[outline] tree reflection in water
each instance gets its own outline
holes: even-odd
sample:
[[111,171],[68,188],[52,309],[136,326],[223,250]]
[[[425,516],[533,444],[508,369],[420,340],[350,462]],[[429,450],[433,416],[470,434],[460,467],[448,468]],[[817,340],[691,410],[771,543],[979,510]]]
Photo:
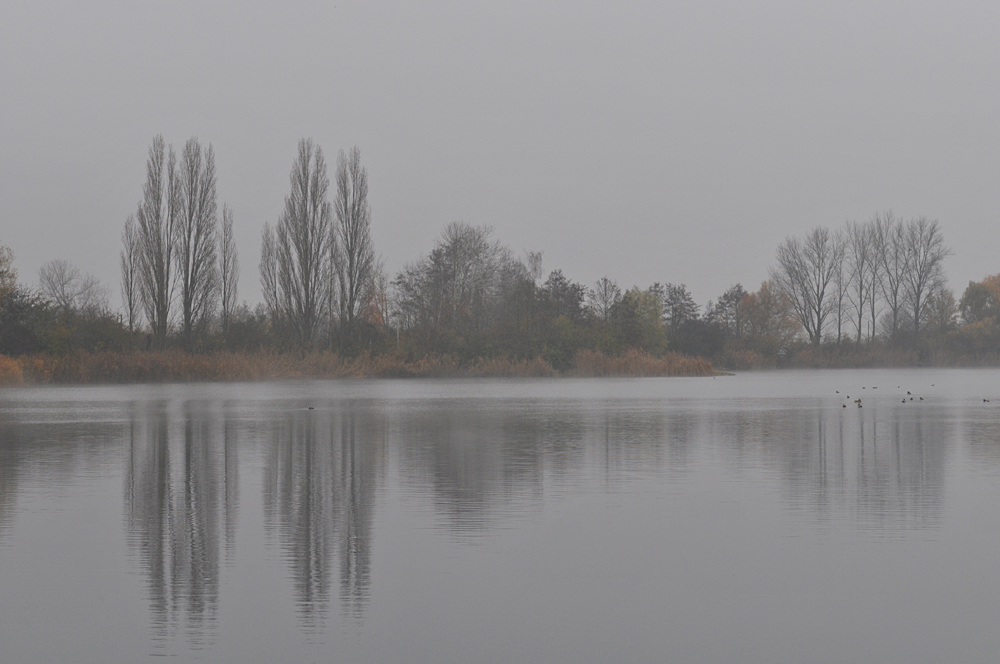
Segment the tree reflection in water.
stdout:
[[220,548],[231,543],[235,527],[237,496],[237,470],[236,441],[231,428],[223,423],[221,409],[205,403],[192,401],[177,405],[166,402],[154,402],[137,405],[128,426],[128,454],[125,497],[127,541],[147,573],[154,631],[164,639],[183,626],[194,644],[210,642],[218,609],[220,589]]
[[[332,583],[331,576],[339,571],[340,599],[344,610],[360,620],[367,602],[371,581],[370,559],[376,487],[385,457],[385,428],[383,419],[369,408],[354,408],[350,402],[289,412],[271,424],[264,483],[264,501],[267,526],[278,532],[283,552],[291,568],[297,603],[304,627],[308,630],[321,630],[325,624]],[[339,555],[339,565],[334,567],[334,557]]]
[[[261,492],[265,532],[277,546],[289,574],[300,627],[309,633],[327,630],[331,603],[339,603],[344,618],[362,620],[372,591],[375,506],[390,482],[434,511],[434,528],[461,539],[477,538],[527,513],[539,512],[561,492],[601,491],[639,477],[668,484],[706,471],[777,487],[784,505],[806,515],[800,522],[819,526],[833,520],[876,535],[937,526],[942,511],[946,464],[957,440],[965,438],[974,457],[995,468],[995,440],[1000,420],[943,403],[915,408],[874,400],[862,410],[831,407],[823,401],[749,399],[695,403],[673,400],[473,398],[458,396],[434,400],[342,400],[138,399],[104,407],[92,421],[59,422],[0,408],[0,539],[7,537],[19,495],[34,475],[50,483],[65,482],[77,466],[121,449],[116,441],[124,439],[125,528],[128,547],[145,574],[155,636],[162,643],[182,633],[195,649],[214,641],[220,609],[222,568],[236,557],[240,478],[250,465],[262,465]],[[71,420],[72,405],[52,404],[51,411]],[[396,461],[391,478],[386,477],[389,456]]]

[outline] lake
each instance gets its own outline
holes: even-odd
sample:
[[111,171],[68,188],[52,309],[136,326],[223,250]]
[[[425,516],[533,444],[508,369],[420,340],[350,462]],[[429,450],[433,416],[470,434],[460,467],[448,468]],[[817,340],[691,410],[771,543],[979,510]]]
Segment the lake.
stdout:
[[242,662],[995,662],[1000,642],[1000,370],[921,370],[767,371],[715,378],[343,381],[0,389],[0,662],[135,662],[165,655],[175,661]]

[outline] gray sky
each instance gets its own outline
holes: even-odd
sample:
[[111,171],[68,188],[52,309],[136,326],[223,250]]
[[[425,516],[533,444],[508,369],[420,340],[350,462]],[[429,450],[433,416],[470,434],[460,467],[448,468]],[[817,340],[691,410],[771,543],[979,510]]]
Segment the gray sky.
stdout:
[[891,208],[904,218],[920,214],[939,219],[954,255],[946,266],[953,289],[1000,270],[1000,185],[1000,4],[987,2],[705,2],[674,3],[496,2],[188,2],[60,2],[5,0],[0,5],[0,241],[14,248],[22,281],[36,283],[38,266],[55,257],[68,259],[117,289],[121,225],[140,199],[147,148],[157,132],[178,148],[192,135],[216,147],[220,202],[234,206],[242,270],[241,297],[256,302],[259,231],[282,207],[298,138],[311,136],[322,146],[332,167],[338,149],[358,145],[369,171],[375,242],[392,273],[427,250],[448,221],[490,224],[513,249],[544,250],[546,271],[560,266],[570,278],[590,284],[606,273],[624,286],[685,281],[701,305],[738,280],[753,291],[764,278],[783,237]]

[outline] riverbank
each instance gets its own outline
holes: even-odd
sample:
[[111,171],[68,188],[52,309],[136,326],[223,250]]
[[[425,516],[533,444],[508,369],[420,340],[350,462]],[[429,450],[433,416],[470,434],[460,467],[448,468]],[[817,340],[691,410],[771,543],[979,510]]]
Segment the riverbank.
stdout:
[[352,358],[344,358],[329,350],[304,353],[247,352],[188,353],[178,350],[147,352],[83,352],[61,355],[42,354],[12,358],[0,355],[0,385],[45,384],[114,384],[176,382],[285,380],[292,379],[463,377],[545,377],[566,376],[589,377],[617,376],[644,377],[717,375],[710,362],[673,353],[655,357],[643,351],[631,350],[619,356],[610,356],[594,351],[580,351],[569,368],[560,372],[544,359],[480,358],[464,361],[453,355],[429,355],[417,360],[395,355],[362,355]]

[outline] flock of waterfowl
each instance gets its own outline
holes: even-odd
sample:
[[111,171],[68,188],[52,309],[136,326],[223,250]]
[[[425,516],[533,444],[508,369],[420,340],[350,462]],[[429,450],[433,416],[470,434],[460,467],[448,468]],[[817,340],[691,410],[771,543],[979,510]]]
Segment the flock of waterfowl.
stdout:
[[[914,396],[910,390],[906,390],[906,395],[901,399],[901,403],[905,404],[909,401],[915,401]],[[862,398],[853,399],[858,408],[862,408]],[[919,401],[924,401],[924,397],[919,395],[915,398]],[[984,398],[981,400],[985,403],[990,403],[989,399]],[[847,408],[847,403],[843,403],[841,408]],[[844,399],[850,399],[850,395],[845,395]],[[872,386],[873,390],[878,389],[878,386]],[[867,386],[862,386],[862,390],[867,389]],[[840,390],[836,390],[836,394],[840,394]],[[901,386],[897,385],[897,389],[901,389]],[[931,384],[931,388],[935,386],[935,384]]]

